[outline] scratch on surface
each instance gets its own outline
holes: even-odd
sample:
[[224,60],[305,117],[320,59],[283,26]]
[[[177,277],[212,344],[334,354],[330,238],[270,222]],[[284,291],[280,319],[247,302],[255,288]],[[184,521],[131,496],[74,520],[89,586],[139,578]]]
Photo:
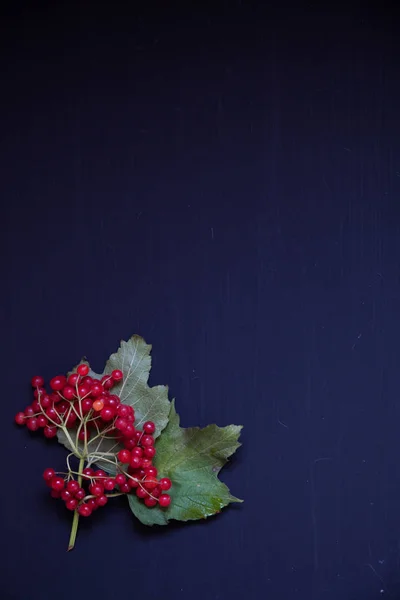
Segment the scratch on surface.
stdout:
[[352,350],[354,350],[358,340],[361,339],[362,335],[362,333],[359,333],[356,340],[352,346]]

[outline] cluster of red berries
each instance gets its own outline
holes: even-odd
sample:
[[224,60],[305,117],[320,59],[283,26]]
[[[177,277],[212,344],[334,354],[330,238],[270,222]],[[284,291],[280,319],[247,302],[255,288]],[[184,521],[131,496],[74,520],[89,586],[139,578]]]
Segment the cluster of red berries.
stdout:
[[99,379],[90,377],[88,364],[80,364],[76,372],[68,376],[60,375],[51,379],[49,394],[44,387],[44,379],[39,376],[33,377],[31,382],[34,389],[34,401],[22,412],[18,412],[14,419],[18,425],[26,425],[29,430],[34,431],[42,429],[46,438],[56,437],[58,428],[72,430],[76,433],[77,441],[87,442],[91,439],[105,437],[115,439],[115,461],[108,455],[108,462],[114,462],[117,471],[116,477],[111,477],[102,470],[95,471],[90,467],[86,467],[80,474],[70,472],[64,477],[55,473],[54,469],[46,469],[43,475],[53,497],[62,499],[69,510],[76,511],[82,516],[88,516],[99,507],[105,505],[111,496],[135,492],[137,497],[143,499],[146,506],[150,508],[158,505],[164,508],[169,506],[171,499],[165,492],[171,488],[171,479],[165,478],[157,479],[157,470],[152,463],[156,450],[154,443],[155,424],[150,421],[145,422],[141,430],[135,428],[135,414],[132,407],[122,403],[118,395],[111,393],[111,389],[115,384],[123,379],[123,372],[117,369]]

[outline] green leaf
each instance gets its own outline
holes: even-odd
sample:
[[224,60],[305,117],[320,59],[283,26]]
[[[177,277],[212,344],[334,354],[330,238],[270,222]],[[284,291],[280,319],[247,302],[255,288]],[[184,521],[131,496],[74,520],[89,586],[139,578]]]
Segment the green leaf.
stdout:
[[[146,421],[154,421],[156,428],[154,438],[158,437],[167,424],[171,403],[168,398],[168,387],[163,385],[149,387],[148,382],[151,365],[151,358],[150,354],[152,346],[147,344],[141,336],[134,335],[127,341],[121,341],[120,346],[116,353],[112,354],[105,365],[104,372],[100,375],[90,370],[89,375],[94,378],[100,379],[104,374],[109,374],[115,369],[120,369],[124,375],[124,379],[112,388],[112,392],[119,396],[122,402],[133,407],[135,411],[135,427],[139,428]],[[88,442],[88,452],[117,452],[122,446],[109,439],[98,440]],[[65,433],[59,430],[57,435],[59,441],[71,451],[74,451]],[[115,472],[112,466],[99,459],[95,464],[111,473]],[[74,442],[76,433],[72,429],[71,436]],[[79,451],[83,452],[83,444],[79,442]],[[78,364],[87,363],[85,358]]]
[[218,472],[241,444],[238,441],[242,427],[233,425],[221,428],[215,425],[210,425],[204,428],[181,428],[179,418],[172,401],[169,417],[169,422],[156,444],[157,452],[154,463],[158,470],[158,477],[170,477],[173,486],[169,492],[172,504],[165,510],[157,506],[150,509],[132,493],[128,497],[130,508],[137,518],[145,525],[166,525],[171,519],[183,521],[194,520],[208,517],[217,513],[231,502],[243,502],[230,494],[228,487],[218,479]]

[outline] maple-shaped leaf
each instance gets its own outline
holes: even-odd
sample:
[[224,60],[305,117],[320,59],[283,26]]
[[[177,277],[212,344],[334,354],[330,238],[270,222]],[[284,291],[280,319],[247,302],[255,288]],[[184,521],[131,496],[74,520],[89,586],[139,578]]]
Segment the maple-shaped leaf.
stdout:
[[[101,376],[90,369],[89,376],[99,379],[106,374],[110,374],[115,369],[121,370],[124,376],[122,381],[113,386],[112,393],[118,395],[123,403],[132,406],[135,412],[135,427],[139,428],[147,421],[154,421],[156,428],[154,438],[158,437],[167,424],[171,403],[168,398],[168,387],[163,385],[148,387],[148,380],[151,367],[151,358],[150,354],[152,346],[147,344],[141,336],[134,335],[127,341],[121,341],[119,349],[109,357]],[[116,452],[120,447],[114,439],[99,438],[88,442],[87,449],[89,453],[100,452]],[[57,435],[60,442],[66,446],[69,450],[73,451],[70,441],[63,431],[59,430]],[[102,468],[112,473],[116,470],[111,465],[99,460],[94,462]],[[75,439],[76,432],[72,429],[69,435]],[[83,451],[83,444],[79,442],[79,452]],[[78,364],[88,364],[85,358]]]
[[130,507],[135,516],[145,525],[165,525],[171,520],[189,521],[208,517],[217,513],[231,502],[243,502],[230,494],[228,487],[218,479],[218,474],[229,458],[241,444],[238,441],[242,427],[233,425],[222,427],[210,425],[202,429],[197,427],[181,428],[179,417],[172,402],[167,426],[156,442],[157,454],[153,461],[158,471],[158,478],[167,477],[172,480],[172,487],[168,492],[171,497],[171,504],[166,510],[158,506],[150,509],[132,493],[128,495]]

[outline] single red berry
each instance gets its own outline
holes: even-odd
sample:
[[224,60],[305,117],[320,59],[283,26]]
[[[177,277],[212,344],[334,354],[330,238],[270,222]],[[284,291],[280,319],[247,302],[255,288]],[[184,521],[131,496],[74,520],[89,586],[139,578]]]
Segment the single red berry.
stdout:
[[78,396],[81,398],[87,397],[90,392],[90,386],[86,385],[82,383],[83,384],[78,385]]
[[67,489],[63,489],[61,493],[61,498],[66,502],[71,499],[73,498],[73,494]]
[[133,448],[131,452],[132,456],[137,456],[141,458],[143,455],[143,449],[141,447],[137,447],[137,446]]
[[151,496],[158,498],[161,494],[161,490],[159,486],[156,486],[151,492]]
[[129,450],[133,450],[136,446],[136,444],[135,440],[131,439],[124,439],[123,442],[124,447]]
[[26,422],[26,427],[31,431],[37,431],[38,428],[39,430],[39,425],[38,421],[36,417],[30,417],[32,418],[28,418]]
[[104,495],[98,496],[95,500],[97,506],[104,506],[107,504],[108,500],[107,496],[103,494]]
[[143,498],[141,499],[148,497],[148,492],[142,487],[138,487],[136,490],[136,496],[139,498]]
[[80,364],[77,368],[77,373],[82,376],[86,376],[89,372],[89,368],[88,365],[84,364]]
[[60,376],[53,377],[50,381],[50,386],[52,390],[57,391],[61,391],[65,386],[67,382],[66,376],[62,375],[58,375]]
[[131,489],[128,483],[125,483],[121,485],[120,484],[119,488],[122,494],[123,493],[129,493]]
[[63,400],[62,399],[62,398],[58,392],[53,392],[49,394],[50,402],[50,404],[56,404]]
[[135,468],[140,468],[142,465],[142,458],[136,455],[132,455],[131,457],[130,464],[131,467],[137,469]]
[[134,477],[128,479],[128,484],[131,489],[136,488],[140,485],[139,484],[138,480]]
[[93,513],[98,507],[97,503],[96,502],[96,498],[89,498],[87,501],[87,504],[91,509]]
[[51,486],[53,490],[60,491],[64,489],[64,479],[58,476],[54,476],[51,480]]
[[142,465],[141,463],[142,468],[147,470],[149,468],[152,466],[152,459],[151,459],[144,457],[142,459]]
[[154,458],[154,457],[156,453],[156,449],[154,446],[144,447],[144,455],[145,457],[150,459]]
[[79,374],[75,373],[71,373],[73,374],[70,374],[67,381],[69,386],[75,387],[80,378]]
[[76,395],[76,391],[75,388],[69,385],[66,385],[63,390],[63,395],[66,400],[70,400],[74,399]]
[[141,440],[142,436],[143,438],[143,433],[140,431],[135,431],[134,435],[132,436],[135,440],[137,444],[139,444]]
[[25,409],[24,413],[26,417],[33,417],[35,413],[35,412],[32,406],[27,406]]
[[158,472],[156,467],[152,466],[151,466],[146,469],[146,476],[155,477],[157,477]]
[[55,472],[54,469],[50,468],[47,468],[43,473],[43,479],[47,482],[51,480],[55,476]]
[[167,507],[170,505],[171,499],[169,495],[167,494],[162,494],[159,498],[158,500],[161,507]]
[[112,420],[113,419],[115,415],[115,411],[113,408],[106,406],[101,410],[100,415],[103,421],[107,422]]
[[57,427],[48,425],[49,426],[44,427],[43,431],[44,435],[47,439],[51,439],[55,437],[57,434]]
[[[124,432],[123,432],[125,437],[129,439],[135,439],[136,432],[134,427],[129,421],[125,428]],[[135,442],[136,444],[136,439]]]
[[82,473],[86,478],[90,478],[94,476],[94,471],[91,467],[87,467],[83,469]]
[[38,388],[36,387],[42,388],[44,385],[44,378],[41,376],[36,375],[36,376],[33,377],[31,381],[31,384],[33,388]]
[[57,411],[60,415],[64,415],[69,408],[70,407],[70,403],[65,400],[62,400],[57,406]]
[[143,436],[140,442],[142,446],[147,447],[153,446],[154,444],[154,440],[153,436],[149,435],[143,435]]
[[91,391],[92,384],[93,382],[94,381],[92,377],[88,376],[87,376],[82,379],[82,383],[89,387]]
[[154,433],[155,431],[155,426],[154,422],[150,421],[146,421],[143,426],[143,430],[145,433],[150,435]]
[[103,386],[104,389],[107,390],[111,389],[111,388],[114,384],[114,382],[111,376],[110,375],[106,375],[102,377],[101,382]]
[[67,483],[66,488],[71,494],[75,495],[75,494],[80,488],[78,481],[74,480],[69,480]]
[[115,428],[122,432],[124,432],[125,429],[128,424],[127,420],[123,418],[119,417],[118,417],[115,422]]
[[78,411],[79,415],[81,413],[84,415],[88,414],[92,408],[93,407],[93,403],[91,399],[88,397],[87,397],[80,401],[81,411],[79,409],[79,405],[78,407]]
[[119,461],[124,464],[129,464],[131,460],[131,455],[130,451],[126,449],[123,449],[119,451],[117,456]]
[[161,489],[161,490],[166,491],[170,489],[172,484],[171,480],[168,478],[163,478],[159,480],[159,485]]
[[35,414],[36,414],[42,411],[41,407],[41,403],[36,399],[32,402],[31,406]]
[[130,415],[129,407],[123,404],[120,404],[118,407],[117,412],[118,416],[125,419],[126,418]]
[[116,475],[115,480],[116,484],[120,486],[126,483],[126,476],[121,473],[120,473]]
[[116,369],[112,371],[111,376],[114,381],[119,381],[123,379],[123,374],[121,370],[117,369]]
[[43,428],[47,426],[48,425],[48,421],[44,415],[42,414],[37,417],[37,420],[39,428]]
[[103,485],[105,490],[107,491],[111,491],[113,490],[115,486],[115,482],[114,479],[110,478],[106,478],[108,479],[103,480]]
[[35,399],[41,398],[46,392],[44,388],[36,388],[33,393],[33,395]]
[[78,508],[78,512],[80,516],[86,517],[90,516],[92,512],[92,508],[86,503],[82,503]]
[[92,495],[96,496],[100,496],[104,494],[104,487],[98,483],[94,483],[89,486],[89,491]]
[[145,498],[144,502],[147,507],[151,508],[155,506],[156,506],[157,502],[156,498],[148,497],[146,498]]
[[56,410],[52,407],[50,407],[46,409],[45,413],[49,420],[57,424],[59,424],[61,423],[61,419],[59,415]]
[[98,397],[102,393],[103,389],[100,383],[95,380],[93,384],[91,386],[91,396],[94,397]]
[[86,430],[82,428],[79,432],[77,438],[78,436],[78,440],[83,441],[83,442],[88,440],[90,436],[89,432]]
[[[40,400],[40,405],[42,409],[46,409],[52,406],[52,400],[50,396],[46,394],[42,396]],[[61,399],[58,395],[58,397],[61,401]]]
[[65,505],[68,510],[72,511],[76,510],[76,509],[78,505],[78,501],[76,498],[72,498],[68,500],[67,500]]
[[18,412],[15,416],[15,422],[19,425],[24,425],[25,423],[25,416],[24,412]]
[[71,428],[76,422],[78,417],[77,416],[75,412],[71,411],[65,421],[65,424],[67,428]]
[[157,479],[155,477],[147,476],[143,483],[144,487],[148,490],[151,490],[157,487],[158,483]]
[[99,469],[94,472],[94,477],[98,478],[102,478],[106,477],[106,474],[104,470]]
[[77,500],[80,501],[84,499],[86,495],[86,494],[85,490],[81,487],[79,487],[79,488],[75,493],[74,495]]

